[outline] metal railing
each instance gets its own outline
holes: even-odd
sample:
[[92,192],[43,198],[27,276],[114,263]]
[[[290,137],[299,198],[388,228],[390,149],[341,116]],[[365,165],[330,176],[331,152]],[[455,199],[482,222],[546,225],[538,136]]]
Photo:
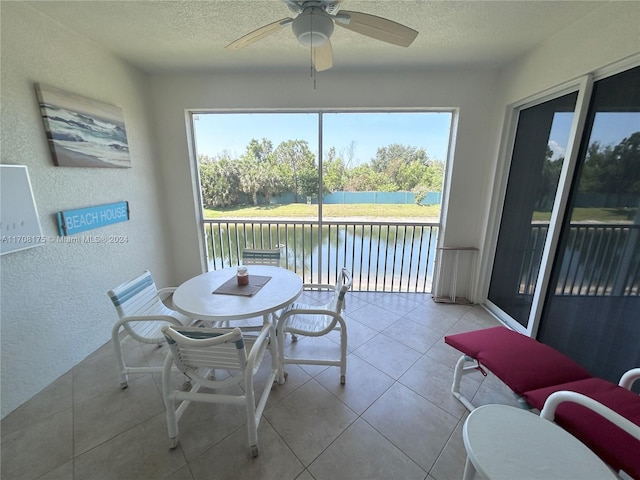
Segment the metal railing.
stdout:
[[[560,268],[555,294],[563,296],[619,296],[636,297],[640,295],[640,225],[630,224],[583,224],[573,223],[570,227],[566,253]],[[534,291],[548,227],[548,224],[532,224],[527,250],[520,272],[520,294],[532,295]]]
[[243,248],[282,248],[281,266],[300,274],[305,283],[334,283],[341,268],[346,267],[353,273],[353,291],[430,293],[432,287],[436,245],[439,228],[439,223],[411,222],[330,221],[299,220],[266,219],[204,219],[203,226],[206,240],[209,270],[239,265]]

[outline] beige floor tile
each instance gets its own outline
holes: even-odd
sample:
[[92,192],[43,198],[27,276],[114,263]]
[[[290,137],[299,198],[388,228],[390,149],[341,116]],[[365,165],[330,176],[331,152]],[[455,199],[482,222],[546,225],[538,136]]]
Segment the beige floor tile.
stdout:
[[55,414],[66,410],[70,411],[73,405],[73,397],[72,384],[73,376],[72,371],[60,377],[37,395],[33,397],[5,417],[2,421],[2,426],[1,433],[3,437],[18,430],[38,424]]
[[307,471],[309,470],[304,470],[298,477],[297,476],[295,480],[315,480],[312,475]]
[[431,469],[458,422],[457,418],[451,415],[408,388],[400,384],[396,383],[379,398],[361,417],[366,421],[427,472]]
[[94,480],[153,479],[163,479],[176,472],[185,465],[186,461],[181,448],[170,450],[164,420],[164,415],[160,414],[126,431],[95,448],[75,458],[74,471],[74,479]]
[[347,355],[347,368],[346,383],[343,385],[336,381],[335,373],[328,369],[316,377],[317,381],[355,412],[361,414],[393,384],[394,380],[390,377],[355,355]]
[[451,328],[460,318],[460,312],[452,310],[448,310],[449,305],[444,305],[426,302],[418,307],[406,313],[403,317],[425,326],[442,334]]
[[[443,336],[442,339],[434,344],[425,354],[427,356],[433,359],[439,363],[452,369],[454,368],[458,360],[462,356],[461,352],[446,344]],[[478,371],[478,382],[483,381],[480,374]]]
[[[73,369],[73,388],[74,402],[81,402],[112,391],[120,388],[120,382],[117,373],[117,369],[114,357],[113,350],[110,349],[105,351],[103,356],[99,359],[92,359],[88,361],[82,362]],[[144,362],[144,357],[138,344],[130,343],[125,349],[125,358],[129,361],[135,361],[138,365]],[[139,376],[139,375],[129,377],[132,379]]]
[[[345,321],[347,325],[347,351],[351,352],[378,334],[378,331],[367,326],[349,316],[345,316]],[[340,331],[333,331],[326,336],[336,343],[340,342]]]
[[304,469],[302,464],[268,422],[263,417],[258,432],[258,441],[259,455],[253,459],[250,455],[246,430],[238,430],[228,437],[189,463],[194,480],[230,480],[249,479],[272,480],[294,480]]
[[387,295],[380,296],[371,302],[372,305],[376,305],[387,310],[400,315],[403,315],[413,310],[421,305],[421,302],[414,300],[402,295],[386,294]]
[[315,480],[391,479],[414,480],[423,480],[427,473],[382,435],[361,419],[358,419],[325,451],[307,468]]
[[162,480],[194,480],[193,476],[190,469],[188,465],[185,465],[164,479]]
[[458,424],[430,472],[430,476],[437,480],[457,480],[463,478],[464,468],[466,457],[466,451],[463,444],[462,431],[463,426],[468,414],[465,414]]
[[349,318],[351,318],[370,328],[379,332],[387,328],[398,320],[401,316],[401,315],[375,305],[368,304],[353,312],[348,313]]
[[110,439],[118,434],[163,412],[165,407],[151,375],[147,375],[130,380],[130,386],[123,390],[114,385],[106,392],[75,404],[73,413],[74,423],[74,451],[77,456]]
[[441,334],[437,331],[410,320],[404,317],[383,331],[383,334],[421,353],[425,353],[437,342],[442,338]]
[[[446,367],[427,356],[424,356],[413,365],[398,381],[408,387],[428,400],[446,411],[458,419],[466,412],[466,408],[452,395],[450,391],[453,379],[453,369]],[[462,393],[469,398],[473,398],[481,384],[467,376],[461,384]]]
[[44,475],[36,479],[38,480],[74,480],[73,471],[73,461],[69,461],[61,466],[48,472]]
[[264,412],[270,423],[304,465],[308,465],[356,419],[357,415],[315,380],[310,380],[290,395]]
[[1,470],[3,479],[19,480],[26,479],[34,479],[69,462],[73,458],[72,411],[68,409],[53,415],[35,424],[2,436],[1,445]]
[[396,380],[406,372],[421,356],[419,352],[400,343],[382,334],[380,334],[364,344],[352,353],[356,355]]

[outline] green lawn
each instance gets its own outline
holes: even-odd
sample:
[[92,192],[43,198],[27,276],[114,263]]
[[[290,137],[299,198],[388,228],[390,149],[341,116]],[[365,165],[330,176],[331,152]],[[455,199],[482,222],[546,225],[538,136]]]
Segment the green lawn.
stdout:
[[[633,208],[575,208],[573,212],[572,221],[577,222],[592,221],[602,223],[628,223],[633,220],[637,209]],[[533,216],[533,221],[549,221],[551,214],[550,212],[535,212]]]
[[[324,218],[347,217],[392,218],[438,218],[440,214],[440,205],[421,206],[413,204],[355,204],[337,205],[332,204],[323,206]],[[295,204],[260,206],[241,206],[211,209],[204,208],[204,216],[209,219],[226,218],[315,218],[318,212],[318,205]],[[607,208],[575,208],[573,218],[573,222],[591,221],[609,223],[628,223],[633,220],[637,209]],[[549,221],[551,212],[534,212],[533,221]]]
[[[423,218],[427,217],[436,218],[440,216],[440,205],[421,206],[413,204],[358,204],[336,205],[323,205],[323,217],[364,217],[387,218]],[[204,214],[205,218],[213,219],[218,218],[266,218],[285,217],[294,218],[317,217],[318,205],[299,204],[259,206],[242,206],[212,209],[204,208]]]

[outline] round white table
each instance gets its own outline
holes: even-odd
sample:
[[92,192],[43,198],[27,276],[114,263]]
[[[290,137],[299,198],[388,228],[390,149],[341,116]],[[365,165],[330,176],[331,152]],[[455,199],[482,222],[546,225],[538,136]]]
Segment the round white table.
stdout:
[[267,321],[270,314],[290,304],[301,294],[303,287],[302,279],[295,273],[286,269],[275,266],[251,265],[247,267],[249,275],[268,276],[272,278],[254,294],[250,296],[245,296],[225,294],[217,294],[211,293],[230,279],[236,279],[237,267],[226,268],[207,272],[190,279],[179,286],[173,294],[173,304],[176,310],[192,318],[210,321],[220,321],[239,320],[262,316]]
[[528,411],[505,405],[484,405],[472,411],[463,426],[463,438],[467,456],[463,480],[471,480],[476,474],[486,480],[571,480],[575,479],[588,480],[616,480],[617,477],[606,464],[587,447],[561,427]]

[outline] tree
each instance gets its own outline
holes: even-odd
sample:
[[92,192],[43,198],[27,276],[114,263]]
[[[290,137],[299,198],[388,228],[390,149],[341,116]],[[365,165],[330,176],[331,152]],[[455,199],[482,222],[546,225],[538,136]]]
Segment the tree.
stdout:
[[635,132],[615,146],[603,146],[598,142],[594,142],[589,145],[580,187],[581,191],[588,192],[607,193],[636,194],[640,189],[639,181],[640,177],[640,132]]
[[261,171],[262,169],[260,163],[253,158],[249,157],[244,157],[239,163],[238,173],[239,181],[239,186],[241,190],[248,198],[250,197],[254,206],[258,206],[258,193],[261,189],[262,185]]
[[421,181],[432,162],[428,157],[426,151],[422,148],[397,144],[391,144],[389,146],[378,148],[375,158],[371,160],[371,168],[376,172],[385,175],[388,179],[388,185],[394,185],[393,190],[399,190],[410,191],[421,185]]
[[[294,201],[298,202],[299,195],[307,195],[309,191],[310,180],[315,176],[316,186],[318,175],[315,163],[315,157],[309,149],[307,141],[301,140],[289,140],[280,144],[276,149],[274,153],[276,161],[285,168],[286,176],[291,190],[294,194]],[[317,185],[315,190],[317,193]]]
[[346,168],[343,159],[336,156],[336,149],[332,146],[323,158],[323,177],[324,189],[329,192],[344,191]]
[[547,146],[541,174],[541,181],[539,184],[536,203],[534,207],[536,211],[551,211],[553,207],[554,202],[561,171],[564,160],[564,156],[553,160],[553,152],[549,146]]
[[226,152],[221,156],[214,158],[203,156],[199,156],[199,168],[201,189],[203,202],[205,206],[214,207],[220,206],[225,207],[234,204],[238,198],[239,184],[238,171],[236,162],[229,158]]
[[259,162],[267,162],[270,158],[273,153],[273,145],[271,141],[263,137],[261,141],[254,139],[250,141],[246,148],[245,157],[250,157],[254,159]]
[[400,159],[402,163],[409,164],[416,161],[427,167],[430,161],[425,150],[420,148],[398,144],[391,144],[391,145],[377,149],[376,157],[371,160],[371,166],[374,171],[381,172],[386,172],[394,161]]
[[388,178],[384,174],[375,171],[367,164],[363,164],[349,170],[345,187],[345,191],[393,191],[397,189],[394,184],[389,182]]
[[273,154],[273,146],[270,140],[264,138],[260,141],[252,139],[247,146],[244,154],[239,163],[239,184],[242,191],[247,197],[251,199],[254,206],[258,206],[258,194],[263,192],[265,184],[269,175],[269,161]]
[[424,171],[420,181],[420,185],[429,191],[438,192],[442,191],[444,176],[445,164],[441,161],[431,161],[429,166]]

